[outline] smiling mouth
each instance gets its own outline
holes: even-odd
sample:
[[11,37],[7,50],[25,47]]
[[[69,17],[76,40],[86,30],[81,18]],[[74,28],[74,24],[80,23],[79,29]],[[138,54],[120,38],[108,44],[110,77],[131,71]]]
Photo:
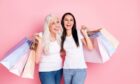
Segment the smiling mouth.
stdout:
[[71,27],[71,25],[67,25],[67,27]]
[[60,29],[55,29],[53,30],[58,31]]

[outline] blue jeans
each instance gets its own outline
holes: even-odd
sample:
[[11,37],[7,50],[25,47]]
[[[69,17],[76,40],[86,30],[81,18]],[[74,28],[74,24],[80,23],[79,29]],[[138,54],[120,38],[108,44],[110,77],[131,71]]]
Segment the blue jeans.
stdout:
[[48,72],[39,72],[39,76],[40,78],[41,84],[60,84],[60,83],[62,76],[62,68],[61,70]]
[[86,74],[86,69],[63,69],[64,81],[65,84],[84,84],[84,83],[86,76],[87,72]]

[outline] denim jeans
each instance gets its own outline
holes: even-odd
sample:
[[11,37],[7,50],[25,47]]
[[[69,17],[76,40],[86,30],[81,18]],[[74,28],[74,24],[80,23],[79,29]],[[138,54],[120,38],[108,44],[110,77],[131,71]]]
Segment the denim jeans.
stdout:
[[65,84],[84,84],[84,83],[86,76],[87,72],[86,74],[86,69],[63,69],[64,81]]
[[63,74],[62,70],[61,68],[61,70],[48,72],[39,72],[39,76],[40,78],[41,84],[60,84],[60,83],[62,76],[62,72]]

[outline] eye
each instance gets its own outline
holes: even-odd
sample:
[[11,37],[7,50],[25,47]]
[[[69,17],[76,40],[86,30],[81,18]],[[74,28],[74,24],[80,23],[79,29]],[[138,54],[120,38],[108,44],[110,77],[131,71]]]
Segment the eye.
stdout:
[[59,21],[56,22],[59,24]]
[[56,23],[53,22],[50,24],[54,25]]
[[70,19],[70,21],[75,21],[72,19]]
[[68,21],[69,20],[65,18],[64,21]]

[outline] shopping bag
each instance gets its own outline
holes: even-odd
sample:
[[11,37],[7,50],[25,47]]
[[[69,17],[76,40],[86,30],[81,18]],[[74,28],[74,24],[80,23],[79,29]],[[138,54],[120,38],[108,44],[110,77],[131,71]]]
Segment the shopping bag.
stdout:
[[14,74],[18,76],[20,76],[23,71],[24,68],[28,58],[29,54],[29,48],[28,50],[18,61],[12,68],[11,67],[9,71]]
[[116,48],[117,47],[113,47],[115,46],[111,43],[111,41],[106,38],[102,33],[100,33],[100,37],[98,38],[98,42],[101,43],[101,44],[104,48],[109,56],[113,56],[111,55],[115,52]]
[[28,50],[30,46],[30,40],[27,39],[29,38],[23,38],[20,42],[7,53],[5,57],[0,63],[8,69],[8,70],[14,66],[18,61]]
[[119,41],[110,33],[104,28],[100,31],[102,35],[108,40],[110,41],[108,42],[112,42],[110,43],[114,46],[113,47],[117,48],[119,44]]
[[22,77],[25,78],[29,78],[33,79],[34,77],[35,63],[35,50],[32,50],[31,48],[28,59],[23,72]]
[[[29,78],[33,79],[34,77],[35,65],[36,55],[38,55],[36,51],[38,50],[38,48],[39,44],[38,46],[39,41],[36,39],[32,39],[32,43],[31,43],[29,56],[26,64],[22,75],[23,78]],[[43,32],[36,34],[41,37],[42,37],[42,33]]]
[[119,44],[118,40],[116,40],[116,38],[111,35],[106,29],[102,29],[102,30],[99,31],[101,32],[97,32],[92,35],[90,35],[90,38],[93,44],[94,48],[94,49],[90,51],[85,48],[84,49],[84,54],[86,62],[97,63],[104,63],[110,59],[113,54],[116,50]]

